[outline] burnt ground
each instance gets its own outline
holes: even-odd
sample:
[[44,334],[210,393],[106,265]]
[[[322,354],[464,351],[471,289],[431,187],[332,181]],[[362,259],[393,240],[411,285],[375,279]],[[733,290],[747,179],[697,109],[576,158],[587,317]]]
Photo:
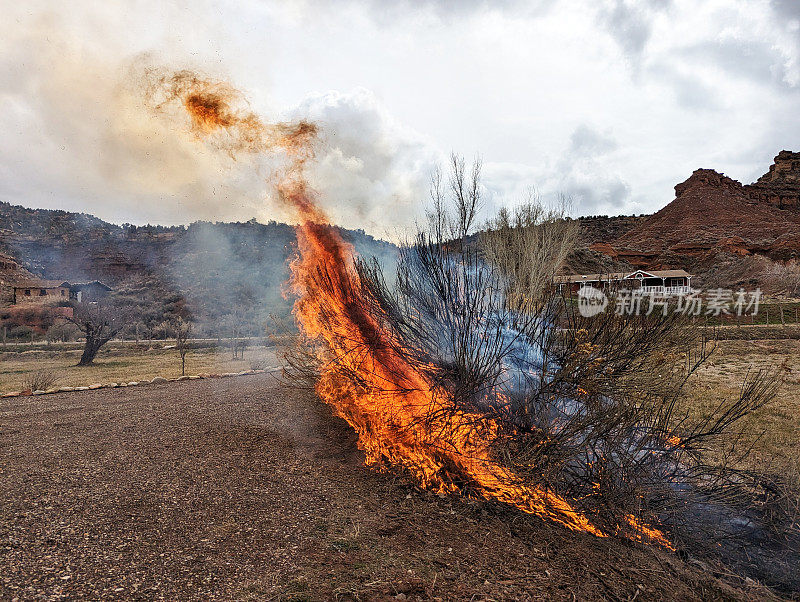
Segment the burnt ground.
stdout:
[[0,400],[0,599],[105,598],[109,599],[400,600],[661,599],[732,599],[764,596],[762,588],[736,589],[667,552],[632,543],[581,535],[498,506],[457,498],[440,498],[420,491],[406,481],[364,468],[352,431],[309,394],[283,387],[270,374]]

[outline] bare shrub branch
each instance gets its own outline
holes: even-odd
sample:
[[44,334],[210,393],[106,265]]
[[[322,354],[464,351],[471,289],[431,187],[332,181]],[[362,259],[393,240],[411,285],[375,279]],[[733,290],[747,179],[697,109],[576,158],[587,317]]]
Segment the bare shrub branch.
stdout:
[[54,387],[60,380],[60,376],[52,371],[45,369],[39,369],[26,376],[23,382],[23,389],[33,391],[45,391]]

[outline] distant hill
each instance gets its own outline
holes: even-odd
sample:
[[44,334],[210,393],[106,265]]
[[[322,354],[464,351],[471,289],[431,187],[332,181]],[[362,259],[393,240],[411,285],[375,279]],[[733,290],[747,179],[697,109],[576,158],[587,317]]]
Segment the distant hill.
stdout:
[[711,169],[698,169],[685,181],[675,186],[676,198],[658,212],[642,220],[626,232],[613,238],[591,244],[590,248],[617,260],[624,261],[638,267],[653,269],[684,268],[699,274],[716,273],[724,283],[727,272],[736,271],[738,277],[729,284],[756,283],[762,280],[765,272],[784,269],[787,262],[794,265],[800,254],[800,153],[781,151],[767,173],[752,184],[745,185]]
[[698,169],[687,180],[675,186],[676,198],[662,209],[614,240],[607,241],[620,255],[638,263],[647,263],[649,267],[656,267],[653,263],[661,265],[667,261],[685,263],[723,251],[730,251],[744,256],[753,253],[765,255],[775,260],[788,260],[796,257],[800,248],[800,154],[782,150],[768,173],[753,184],[745,185],[711,169]]
[[[211,327],[236,310],[247,309],[258,323],[270,314],[287,317],[292,303],[282,295],[281,290],[288,277],[288,260],[293,255],[296,243],[294,230],[290,225],[274,222],[262,224],[252,220],[244,223],[198,222],[185,226],[140,226],[111,224],[90,215],[56,210],[31,209],[0,202],[0,250],[18,265],[21,274],[57,280],[82,281],[98,279],[114,287],[147,288],[150,295],[170,296],[181,295],[197,320]],[[353,243],[359,254],[393,261],[396,248],[390,243],[376,239],[360,230],[340,229],[343,237]]]

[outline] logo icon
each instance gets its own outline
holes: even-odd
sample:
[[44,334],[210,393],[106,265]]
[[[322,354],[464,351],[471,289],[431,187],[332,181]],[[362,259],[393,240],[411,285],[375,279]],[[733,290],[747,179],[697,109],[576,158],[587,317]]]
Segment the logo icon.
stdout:
[[587,286],[579,289],[577,293],[578,309],[580,314],[584,317],[593,317],[604,311],[608,304],[608,299],[604,293],[600,290],[592,287]]

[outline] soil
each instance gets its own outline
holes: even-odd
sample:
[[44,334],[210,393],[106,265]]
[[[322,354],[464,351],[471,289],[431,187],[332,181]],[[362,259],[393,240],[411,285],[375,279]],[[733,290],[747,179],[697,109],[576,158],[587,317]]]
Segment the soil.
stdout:
[[750,599],[767,594],[762,588],[721,582],[706,565],[683,562],[674,553],[638,544],[575,533],[504,507],[458,497],[441,498],[419,490],[402,478],[365,468],[353,431],[310,394],[283,386],[271,374],[0,400],[0,600],[28,599],[455,600],[639,600]]

